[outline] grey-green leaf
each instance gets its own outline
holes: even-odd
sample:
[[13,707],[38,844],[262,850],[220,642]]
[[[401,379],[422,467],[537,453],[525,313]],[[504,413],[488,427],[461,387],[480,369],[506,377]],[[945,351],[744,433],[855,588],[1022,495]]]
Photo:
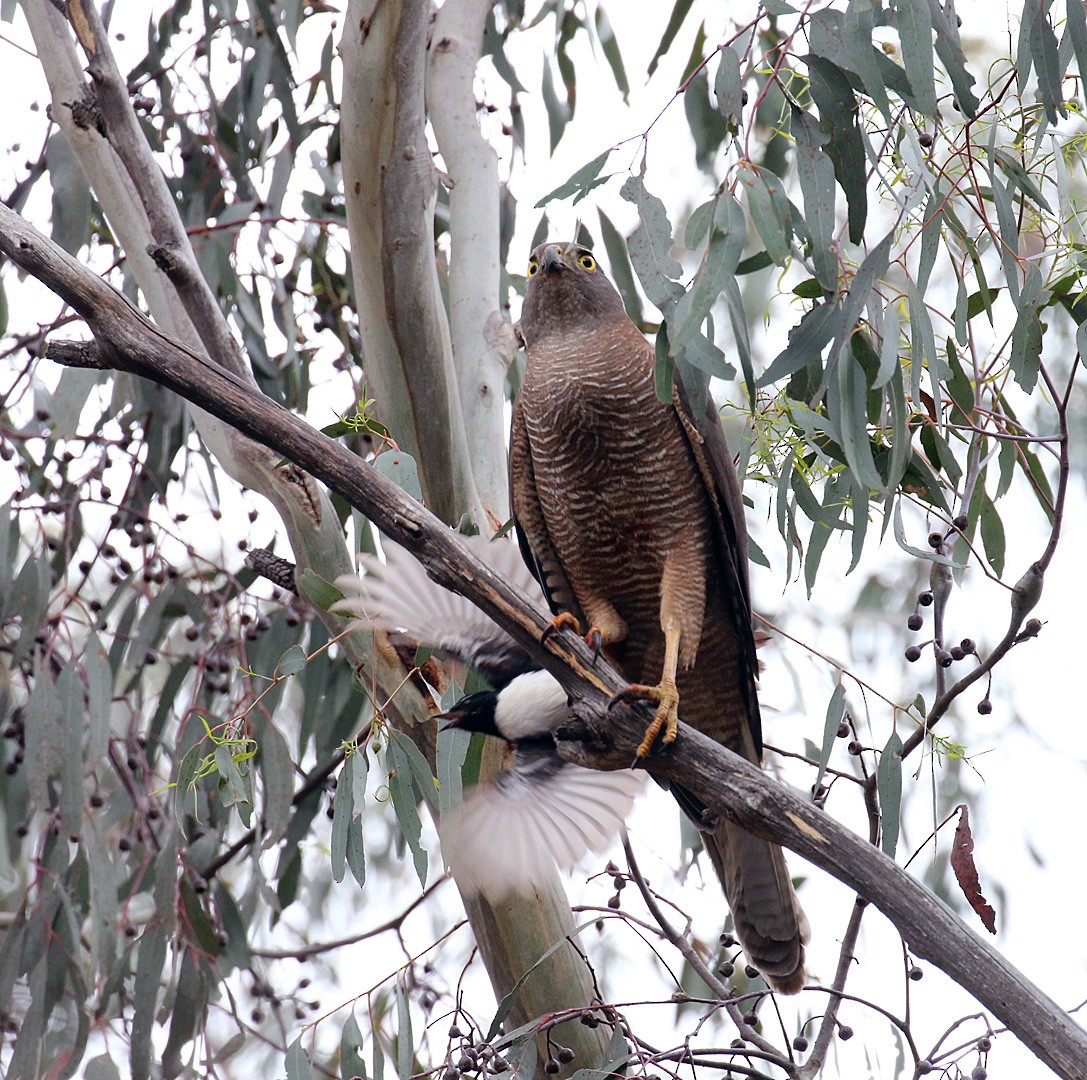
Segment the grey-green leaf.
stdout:
[[542,198],[535,204],[535,208],[541,208],[554,200],[563,200],[574,194],[581,198],[600,182],[598,178],[611,152],[610,148],[580,168],[567,180]]
[[900,829],[902,786],[902,741],[897,731],[893,731],[880,756],[876,778],[881,814],[881,845],[883,852],[893,859],[896,850]]
[[836,290],[838,281],[838,249],[834,237],[836,225],[835,216],[835,188],[833,163],[824,149],[828,139],[814,118],[794,105],[792,111],[792,131],[796,144],[797,173],[803,197],[806,220],[812,235],[812,262],[820,283],[827,292]]

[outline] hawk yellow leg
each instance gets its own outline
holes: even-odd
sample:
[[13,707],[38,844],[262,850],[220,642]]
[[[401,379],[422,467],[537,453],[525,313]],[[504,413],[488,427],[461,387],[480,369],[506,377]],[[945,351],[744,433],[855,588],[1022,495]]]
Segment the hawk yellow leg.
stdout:
[[620,701],[648,700],[658,702],[658,708],[637,751],[637,759],[647,757],[663,729],[662,745],[670,745],[677,737],[679,696],[676,681],[681,633],[680,627],[672,625],[665,632],[665,656],[661,681],[657,686],[633,684],[612,699],[611,705]]

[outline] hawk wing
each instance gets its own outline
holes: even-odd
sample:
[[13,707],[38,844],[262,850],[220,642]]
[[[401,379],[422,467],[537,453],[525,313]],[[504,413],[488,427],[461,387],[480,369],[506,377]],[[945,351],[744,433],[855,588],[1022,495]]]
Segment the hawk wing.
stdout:
[[762,751],[761,716],[757,699],[756,678],[758,667],[752,621],[748,566],[747,535],[741,488],[715,405],[707,390],[704,416],[699,424],[679,371],[675,370],[673,403],[681,422],[681,427],[707,493],[715,537],[715,565],[721,581],[722,605],[735,629],[737,641],[742,642],[747,678],[743,687],[750,727],[759,756]]
[[569,612],[583,622],[583,616],[570,583],[554,547],[538,497],[530,442],[519,398],[513,407],[509,461],[510,477],[510,501],[516,526],[518,543],[525,563],[537,580],[553,613]]

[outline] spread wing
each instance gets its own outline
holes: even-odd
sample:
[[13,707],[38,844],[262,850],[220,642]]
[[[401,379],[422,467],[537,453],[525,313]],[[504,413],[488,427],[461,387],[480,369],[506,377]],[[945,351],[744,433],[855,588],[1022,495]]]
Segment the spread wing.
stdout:
[[[385,541],[386,562],[365,554],[359,557],[365,576],[343,575],[335,581],[345,598],[331,606],[333,611],[363,619],[388,632],[400,633],[418,644],[434,648],[442,654],[473,666],[498,690],[520,673],[537,669],[539,665],[474,603],[432,581],[419,561],[401,546]],[[478,536],[459,538],[461,542],[505,580],[524,591],[543,611],[544,599],[538,583],[526,567],[515,545],[505,541],[490,541]]]
[[644,774],[626,770],[603,772],[585,769],[562,761],[551,748],[518,749],[515,764],[492,781],[477,788],[443,817],[440,833],[444,855],[461,888],[495,901],[512,892],[526,892],[548,875],[552,864],[567,870],[588,854],[603,851],[618,833],[634,801],[644,786]]

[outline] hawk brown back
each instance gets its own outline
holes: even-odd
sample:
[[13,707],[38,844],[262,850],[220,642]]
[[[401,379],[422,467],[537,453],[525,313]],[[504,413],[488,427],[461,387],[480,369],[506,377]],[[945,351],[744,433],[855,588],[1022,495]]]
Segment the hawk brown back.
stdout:
[[[660,727],[668,740],[678,710],[684,721],[751,761],[760,762],[762,745],[747,573],[746,532],[739,486],[715,410],[710,408],[699,430],[678,380],[672,402],[662,404],[655,391],[653,349],[626,314],[621,299],[589,250],[575,243],[549,243],[533,251],[520,327],[528,355],[526,372],[514,408],[510,455],[512,505],[520,542],[554,609],[597,629],[607,655],[636,686],[635,693],[661,703],[646,749]],[[733,913],[737,935],[748,956],[776,989],[794,993],[803,986],[806,927],[781,849],[723,820],[703,837]]]

